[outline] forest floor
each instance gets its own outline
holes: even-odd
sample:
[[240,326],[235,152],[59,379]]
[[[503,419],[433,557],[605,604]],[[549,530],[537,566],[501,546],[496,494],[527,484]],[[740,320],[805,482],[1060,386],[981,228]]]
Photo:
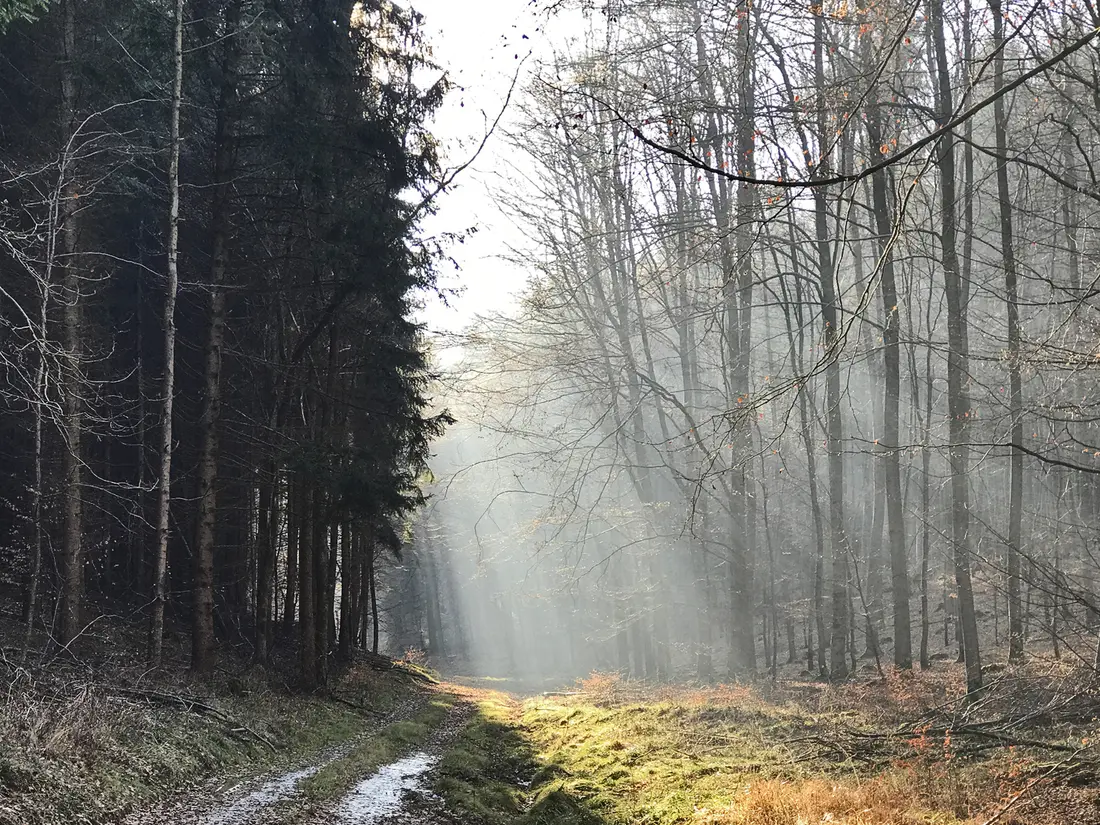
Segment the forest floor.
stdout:
[[726,825],[807,825],[830,822],[857,825],[1061,823],[1100,823],[1100,752],[1091,744],[1100,711],[1100,685],[1076,672],[1004,672],[980,697],[962,701],[962,673],[952,664],[930,673],[901,674],[834,687],[808,682],[710,687],[641,687],[598,675],[582,681],[575,691],[519,699],[500,693],[481,695],[478,714],[443,759],[437,790],[463,822],[589,825],[620,823]]
[[[187,673],[184,640],[166,644],[164,667],[153,670],[143,661],[143,629],[120,621],[101,621],[84,634],[79,657],[65,652],[23,657],[23,629],[8,616],[0,616],[0,665],[4,694],[0,704],[0,825],[102,825],[124,821],[153,823],[187,821],[175,803],[183,798],[199,812],[226,803],[210,823],[250,822],[249,802],[241,801],[255,790],[258,810],[287,791],[311,790],[316,795],[353,779],[339,771],[368,772],[430,735],[442,716],[432,678],[414,666],[377,670],[386,660],[364,660],[336,675],[328,691],[305,695],[279,677],[293,666],[266,672],[248,665],[247,658],[226,654],[212,675],[196,678]],[[261,791],[265,780],[308,770],[295,778]],[[242,818],[227,817],[225,811],[237,804]],[[32,639],[31,651],[45,649],[44,639]]]
[[305,696],[257,671],[227,665],[201,682],[185,676],[182,659],[154,674],[131,662],[138,639],[123,639],[107,628],[90,641],[90,656],[24,664],[15,645],[0,645],[8,692],[0,711],[0,825],[51,825],[65,823],[148,825],[448,825],[455,823],[542,825],[811,825],[828,822],[855,825],[1008,825],[1100,822],[1100,683],[1081,670],[1049,665],[993,674],[981,696],[964,698],[960,667],[944,663],[927,673],[894,673],[835,686],[794,679],[743,686],[645,686],[598,673],[564,691],[534,693],[504,680],[458,679],[438,684],[413,667],[378,670],[380,660],[364,661],[341,674],[327,693]]

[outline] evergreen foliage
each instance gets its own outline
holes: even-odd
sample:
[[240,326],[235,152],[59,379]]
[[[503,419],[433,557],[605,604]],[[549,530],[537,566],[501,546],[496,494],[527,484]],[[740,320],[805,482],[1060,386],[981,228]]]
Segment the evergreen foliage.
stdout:
[[[187,1],[181,119],[179,282],[168,611],[169,627],[201,620],[203,588],[211,592],[213,633],[223,641],[251,643],[263,659],[278,641],[276,615],[318,637],[320,656],[303,667],[307,684],[324,679],[326,654],[334,649],[335,581],[359,577],[376,541],[403,534],[402,520],[424,500],[418,487],[430,446],[451,418],[430,408],[428,356],[421,329],[410,317],[418,294],[435,288],[434,255],[417,236],[439,173],[438,146],[424,124],[448,91],[445,78],[423,89],[412,79],[434,74],[414,12],[379,3],[283,0]],[[50,627],[66,543],[58,513],[69,496],[62,467],[66,451],[81,463],[83,618],[108,603],[149,610],[161,379],[167,362],[162,339],[168,220],[169,97],[172,80],[172,9],[144,0],[45,3],[19,0],[0,4],[0,422],[4,434],[0,542],[13,585],[26,586],[34,575],[35,520],[28,515],[37,490],[43,504],[41,596],[30,617]],[[203,518],[211,514],[211,583],[204,583],[201,560],[192,572],[192,544],[203,542]],[[66,303],[79,305],[79,351],[64,345],[61,326]],[[79,445],[64,437],[62,405],[75,392],[82,435]],[[358,642],[366,640],[359,593],[350,605]],[[80,289],[62,293],[64,275],[76,275]],[[195,649],[196,667],[209,667],[209,650]],[[341,561],[330,551],[342,542],[354,549]]]

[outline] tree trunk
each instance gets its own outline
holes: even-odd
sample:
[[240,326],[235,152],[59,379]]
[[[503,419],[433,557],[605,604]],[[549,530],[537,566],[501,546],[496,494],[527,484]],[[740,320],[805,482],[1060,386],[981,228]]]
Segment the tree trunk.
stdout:
[[175,321],[178,285],[179,210],[180,113],[183,77],[183,36],[184,0],[176,0],[173,48],[174,75],[171,101],[170,124],[170,158],[168,176],[169,198],[169,220],[167,266],[167,280],[164,314],[164,371],[162,385],[162,432],[157,507],[157,545],[154,561],[153,587],[154,591],[152,620],[150,625],[149,656],[152,665],[159,665],[162,661],[165,608],[167,599],[168,553],[170,532],[171,466],[173,443],[173,421],[176,325]]
[[919,658],[921,669],[926,671],[930,666],[929,638],[931,621],[928,594],[931,547],[930,526],[930,462],[931,458],[930,427],[933,406],[932,401],[933,383],[931,373],[931,347],[927,347],[926,361],[926,385],[925,414],[922,429],[922,470],[921,503],[922,538],[921,561],[921,636]]
[[[736,628],[739,632],[739,670],[752,676],[756,674],[756,648],[753,630],[755,587],[755,561],[759,550],[756,524],[757,506],[756,483],[749,470],[753,448],[752,422],[746,422],[743,426],[741,466],[735,470],[736,491],[743,502],[744,534],[743,550],[735,559],[739,598],[735,608]],[[740,183],[736,195],[735,260],[737,293],[736,344],[733,383],[734,392],[749,392],[750,382],[754,274],[753,261],[754,241],[753,232],[754,192],[748,184]],[[737,86],[736,155],[731,158],[731,167],[740,167],[743,174],[754,175],[755,103],[753,43],[750,38],[753,8],[748,1],[738,4],[741,22],[737,30],[738,71]]]
[[261,481],[259,504],[257,538],[257,564],[255,610],[255,640],[256,660],[262,664],[269,662],[272,641],[273,607],[278,549],[278,539],[280,528],[279,482],[277,465],[273,462],[266,469],[266,478]]
[[[1001,243],[1005,280],[1007,320],[1007,360],[1010,379],[1009,414],[1012,423],[1011,438],[1009,513],[1007,552],[1007,589],[1009,624],[1009,662],[1022,663],[1024,653],[1019,550],[1021,539],[1023,491],[1024,454],[1019,446],[1023,440],[1023,413],[1019,316],[1017,277],[1007,163],[998,159],[996,166]],[[994,94],[999,95],[1004,86],[1004,22],[1000,0],[989,0],[993,28],[994,70]],[[997,95],[994,104],[995,139],[997,155],[1007,157],[1007,119],[1004,98]]]
[[428,651],[432,657],[438,660],[445,655],[444,629],[442,620],[440,592],[437,567],[432,554],[432,548],[428,547],[425,554],[425,571],[427,579],[427,611],[429,642]]
[[38,348],[35,377],[34,404],[34,487],[32,493],[31,516],[33,520],[32,556],[26,587],[23,616],[25,625],[23,658],[24,662],[29,655],[37,605],[38,588],[41,574],[44,540],[43,497],[43,433],[48,373],[47,369],[48,311],[50,295],[49,271],[40,284]]
[[304,508],[301,498],[301,484],[294,483],[293,476],[287,476],[287,540],[285,593],[282,622],[282,633],[285,638],[291,638],[296,617],[297,607],[298,572],[298,558],[301,533],[301,521]]
[[[310,558],[311,614],[308,626],[313,635],[311,646],[312,658],[308,663],[311,672],[306,676],[306,684],[310,686],[323,685],[324,677],[327,640],[327,625],[324,615],[326,609],[328,538],[328,533],[325,516],[328,503],[325,493],[315,488],[313,496],[312,530]],[[306,586],[303,573],[302,587]],[[306,608],[303,594],[303,610]]]
[[[966,383],[968,379],[967,326],[965,299],[956,246],[956,196],[954,136],[949,131],[940,139],[938,157],[941,203],[941,248],[948,321],[948,362],[949,456],[951,474],[953,559],[968,691],[975,691],[982,686],[981,663],[971,575],[969,540],[968,422],[970,406]],[[941,126],[950,119],[954,107],[946,46],[943,0],[930,0],[930,19],[936,58],[937,120]]]
[[81,281],[76,256],[77,236],[75,202],[79,194],[71,165],[75,162],[72,153],[76,137],[75,46],[75,0],[62,0],[63,66],[61,84],[61,128],[67,144],[63,147],[62,184],[60,212],[62,216],[61,247],[64,274],[61,298],[63,306],[62,329],[64,354],[63,421],[64,448],[63,455],[64,496],[63,515],[63,559],[60,643],[70,645],[83,629],[82,603],[84,587],[82,468],[83,464],[82,437],[83,426],[82,403]]
[[224,286],[226,267],[226,247],[230,226],[230,193],[235,132],[234,110],[237,96],[237,60],[241,46],[238,41],[239,3],[233,2],[227,9],[226,30],[232,34],[223,64],[223,79],[216,119],[212,209],[211,224],[213,231],[211,254],[209,315],[203,374],[204,398],[200,420],[199,491],[197,530],[194,551],[192,641],[192,669],[199,673],[213,666],[214,618],[214,554],[216,515],[216,483],[218,467],[218,424],[220,419],[222,356],[224,340],[226,305]]
[[[883,433],[878,446],[879,460],[884,464],[893,608],[894,664],[900,668],[912,668],[910,594],[901,485],[899,404],[900,396],[900,318],[893,258],[890,247],[894,233],[893,214],[888,198],[890,180],[885,169],[872,175],[872,194],[879,245],[884,324],[883,335],[885,373],[884,390]],[[873,106],[868,119],[868,134],[871,146],[879,146],[882,142],[879,109]]]
[[329,656],[336,646],[335,601],[335,593],[337,576],[338,544],[339,524],[333,523],[328,525],[326,532],[327,536],[322,569],[323,592],[321,596],[322,609],[320,619],[324,627],[319,627],[319,646],[322,652],[320,659],[320,683],[327,684]]
[[307,491],[302,498],[302,511],[301,515],[298,554],[300,666],[303,683],[309,688],[316,687],[316,612],[315,608],[314,555],[317,539],[317,531],[314,525],[319,516],[319,491],[313,490],[311,496]]
[[[826,420],[828,460],[832,595],[832,619],[829,666],[832,680],[842,680],[848,676],[847,648],[851,626],[849,610],[849,550],[845,531],[844,498],[843,434],[838,325],[839,315],[831,246],[829,238],[826,191],[818,186],[814,192],[816,242],[819,272],[826,367]],[[825,48],[823,12],[814,15],[815,49],[815,83],[818,101],[817,108],[818,148],[822,153],[826,144],[824,54]],[[818,158],[815,176],[826,175],[825,158]]]
[[352,572],[354,565],[350,523],[344,523],[340,531],[340,615],[338,637],[338,655],[340,660],[344,662],[350,661],[353,641],[353,610],[354,576]]
[[369,593],[371,605],[372,629],[373,636],[371,649],[374,654],[378,654],[380,637],[379,618],[379,612],[377,600],[375,561],[375,549],[372,542],[368,549],[367,558],[369,582]]

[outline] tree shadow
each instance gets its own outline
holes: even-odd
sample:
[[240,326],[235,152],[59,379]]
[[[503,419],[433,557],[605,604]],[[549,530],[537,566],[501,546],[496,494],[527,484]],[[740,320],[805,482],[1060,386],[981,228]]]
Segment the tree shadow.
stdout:
[[510,719],[492,705],[488,708],[479,706],[466,727],[444,753],[435,790],[445,800],[448,810],[462,821],[477,822],[492,825],[605,825],[607,821],[594,810],[590,800],[580,798],[567,786],[568,772],[561,766],[539,758],[531,742],[526,739],[518,722]]

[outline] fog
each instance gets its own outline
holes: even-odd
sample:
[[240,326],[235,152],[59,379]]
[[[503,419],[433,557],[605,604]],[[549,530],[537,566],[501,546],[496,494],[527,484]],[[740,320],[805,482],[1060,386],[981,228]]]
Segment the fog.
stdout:
[[[1093,553],[1100,507],[1094,415],[1096,308],[1083,273],[1094,269],[1095,239],[1083,227],[1096,217],[1096,204],[1049,178],[1026,185],[964,141],[945,154],[927,150],[928,114],[952,82],[924,60],[938,30],[920,20],[921,39],[904,37],[908,61],[874,63],[892,41],[868,23],[852,37],[850,60],[818,60],[825,29],[788,30],[763,12],[751,31],[731,4],[673,3],[588,10],[586,32],[537,61],[517,91],[491,196],[519,236],[490,237],[509,284],[524,283],[515,306],[473,322],[435,387],[434,403],[458,421],[433,448],[429,504],[411,527],[424,614],[412,621],[431,656],[462,672],[557,681],[604,669],[643,679],[722,679],[765,673],[833,677],[964,655],[969,685],[980,681],[982,657],[1018,656],[1023,646],[1092,659],[1099,567]],[[1020,126],[988,110],[972,115],[963,134],[1008,140],[1030,128],[1052,146],[1067,138],[1042,111],[1079,106],[1070,95],[1056,105],[1014,94]],[[1054,39],[1054,21],[1034,20],[1026,37]],[[1081,174],[1080,160],[1063,152],[1059,176]],[[893,102],[887,125],[877,101],[888,86]],[[868,169],[820,185],[826,173]]]

